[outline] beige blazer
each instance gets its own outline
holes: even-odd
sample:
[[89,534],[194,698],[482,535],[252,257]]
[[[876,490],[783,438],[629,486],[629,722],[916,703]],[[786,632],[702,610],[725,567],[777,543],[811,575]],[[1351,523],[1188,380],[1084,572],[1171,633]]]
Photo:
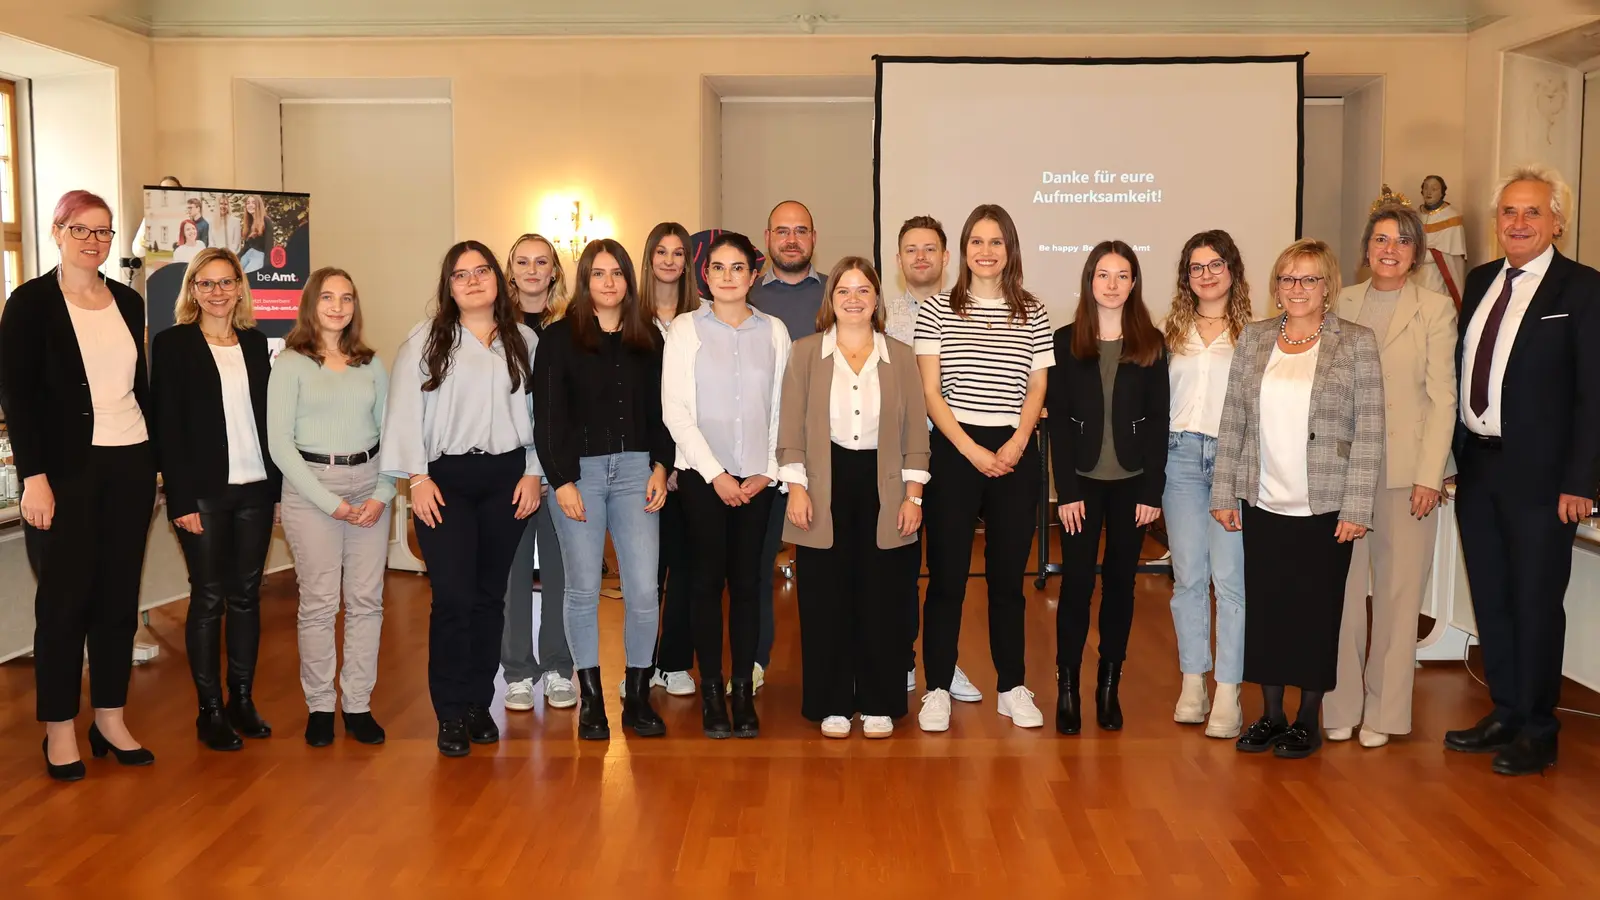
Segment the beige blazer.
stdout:
[[[807,336],[794,343],[783,384],[776,458],[780,466],[804,464],[813,508],[811,529],[803,531],[785,519],[783,541],[822,550],[833,547],[833,526],[831,514],[831,446],[829,408],[834,360],[822,356],[824,333]],[[911,347],[886,337],[887,358],[879,362],[880,416],[877,463],[880,512],[877,527],[877,546],[888,550],[916,542],[916,535],[902,536],[897,525],[898,511],[906,496],[902,470],[928,470],[930,447],[920,373]]]
[[[1389,330],[1380,348],[1385,401],[1386,449],[1384,484],[1389,489],[1409,488],[1414,484],[1441,490],[1446,476],[1458,408],[1455,357],[1457,338],[1457,314],[1452,298],[1418,286],[1413,279],[1408,279],[1401,291]],[[1370,280],[1343,289],[1335,311],[1346,320],[1357,321],[1370,285]]]

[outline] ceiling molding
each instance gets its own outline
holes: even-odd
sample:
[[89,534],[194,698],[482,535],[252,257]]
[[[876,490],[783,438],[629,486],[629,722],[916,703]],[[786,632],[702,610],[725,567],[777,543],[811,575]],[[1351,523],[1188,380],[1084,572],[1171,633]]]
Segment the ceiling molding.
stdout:
[[152,19],[143,15],[116,13],[92,17],[95,19],[121,29],[146,37],[155,37],[155,25]]

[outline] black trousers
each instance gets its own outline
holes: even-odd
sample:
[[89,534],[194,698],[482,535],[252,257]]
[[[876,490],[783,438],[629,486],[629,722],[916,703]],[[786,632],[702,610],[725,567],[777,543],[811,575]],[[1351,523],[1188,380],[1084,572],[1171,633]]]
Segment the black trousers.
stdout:
[[45,531],[23,524],[26,553],[36,577],[34,652],[37,719],[46,723],[71,720],[79,713],[85,644],[87,648],[92,708],[116,709],[126,705],[146,541],[155,503],[156,469],[149,443],[115,447],[91,446],[83,469],[74,475],[50,480],[56,506],[51,528]]
[[663,672],[687,671],[694,666],[691,601],[693,552],[680,482],[687,476],[679,472],[680,490],[670,492],[659,516],[660,533],[658,573],[661,630],[656,653],[657,668]]
[[175,528],[187,566],[191,591],[186,624],[186,649],[200,704],[222,703],[220,672],[225,613],[229,688],[251,688],[256,665],[260,638],[260,586],[274,526],[273,509],[276,499],[266,480],[242,485],[229,485],[222,496],[197,500],[202,531],[199,535]]
[[1516,483],[1513,472],[1500,451],[1474,440],[1458,459],[1457,512],[1463,554],[1482,651],[1485,675],[1497,720],[1537,738],[1553,737],[1560,729],[1554,713],[1560,697],[1566,619],[1564,599],[1570,576],[1576,524],[1562,524],[1557,513],[1558,494],[1532,495]]
[[512,498],[525,467],[525,451],[520,449],[504,454],[443,455],[431,463],[428,472],[444,500],[439,524],[433,528],[416,519],[415,530],[428,570],[432,595],[430,614],[428,675],[430,696],[439,721],[465,717],[469,706],[489,707],[493,701],[504,626],[504,594],[514,556],[529,519],[517,520]]
[[775,498],[769,513],[760,554],[760,584],[758,598],[759,628],[755,660],[765,668],[769,667],[771,654],[775,641],[774,604],[780,578],[775,561],[781,550],[786,510],[787,494],[779,493]]
[[[985,562],[991,656],[997,672],[997,689],[1002,693],[1024,682],[1024,604],[1023,581],[1035,531],[1040,479],[1037,447],[1031,440],[1012,473],[992,479],[976,470],[939,431],[931,436],[930,481],[926,490],[925,517],[929,579],[923,613],[923,663],[927,690],[950,688],[957,659],[962,610],[977,520],[981,515],[986,533]],[[964,426],[968,435],[988,450],[996,450],[1015,433],[1010,427]]]
[[679,487],[696,556],[692,572],[691,606],[695,653],[702,681],[722,679],[723,635],[722,591],[726,585],[728,594],[727,634],[734,677],[748,678],[753,670],[759,633],[758,597],[761,585],[760,555],[767,524],[778,490],[769,487],[746,505],[729,508],[697,472],[685,471],[679,475]]
[[815,722],[830,716],[851,717],[855,714],[900,718],[908,711],[903,666],[907,629],[904,600],[908,582],[914,589],[921,557],[918,543],[884,550],[877,544],[877,523],[880,510],[876,450],[851,450],[831,446],[833,542],[829,549],[796,546],[797,558],[804,572],[797,580],[803,677],[802,716]]
[[1101,597],[1099,615],[1099,659],[1119,664],[1125,660],[1133,616],[1135,576],[1146,527],[1135,525],[1135,510],[1144,482],[1143,474],[1109,482],[1080,475],[1084,513],[1083,527],[1076,535],[1063,532],[1063,571],[1056,617],[1058,673],[1079,671],[1088,632],[1102,527],[1105,533],[1104,560],[1101,564]]
[[1335,534],[1340,514],[1333,512],[1307,516],[1284,516],[1241,502],[1245,589],[1249,604],[1245,621],[1244,681],[1267,686],[1294,686],[1308,691],[1329,692],[1336,688],[1339,639],[1343,617],[1344,591],[1354,547],[1353,542],[1338,543]]

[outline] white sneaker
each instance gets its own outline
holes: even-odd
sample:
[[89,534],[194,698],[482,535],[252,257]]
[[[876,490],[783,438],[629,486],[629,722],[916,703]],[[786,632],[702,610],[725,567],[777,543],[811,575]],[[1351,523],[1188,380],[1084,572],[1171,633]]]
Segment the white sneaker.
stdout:
[[1016,726],[1031,728],[1042,727],[1044,718],[1042,713],[1033,702],[1034,693],[1022,685],[1018,686],[1000,695],[998,702],[998,712],[1002,715],[1010,717]]
[[922,706],[918,715],[918,722],[921,729],[927,732],[946,732],[949,727],[951,708],[950,693],[941,689],[934,689],[925,694],[922,699]]
[[841,716],[828,716],[821,722],[821,731],[824,737],[837,739],[848,738],[851,732],[851,720]]
[[906,688],[907,692],[914,692],[916,689],[916,683],[915,670],[908,670],[907,675]]
[[658,668],[652,676],[650,683],[651,687],[663,687],[669,695],[678,696],[694,695],[697,686],[687,671],[662,672]]
[[1373,731],[1362,725],[1359,732],[1359,742],[1362,747],[1370,749],[1381,747],[1387,744],[1389,740],[1389,734]]
[[1182,675],[1182,689],[1175,708],[1174,721],[1181,724],[1200,724],[1205,722],[1211,706],[1206,691],[1205,676],[1201,674],[1186,674]]
[[886,716],[870,716],[862,715],[864,737],[871,739],[889,738],[893,732],[893,722],[891,718]]
[[522,711],[530,710],[534,707],[533,690],[533,678],[508,683],[505,696],[505,706],[507,710]]
[[753,668],[752,679],[752,694],[759,692],[764,684],[764,670],[760,663],[756,663]]
[[1242,729],[1242,710],[1239,700],[1239,685],[1218,682],[1216,686],[1215,694],[1205,732],[1208,737],[1222,739],[1233,739],[1238,737]]
[[543,685],[546,704],[553,708],[561,709],[573,707],[578,703],[577,691],[572,681],[560,675],[554,671],[546,673],[543,679]]
[[959,666],[955,666],[954,675],[949,693],[953,699],[965,702],[980,702],[983,698],[982,692],[976,688]]

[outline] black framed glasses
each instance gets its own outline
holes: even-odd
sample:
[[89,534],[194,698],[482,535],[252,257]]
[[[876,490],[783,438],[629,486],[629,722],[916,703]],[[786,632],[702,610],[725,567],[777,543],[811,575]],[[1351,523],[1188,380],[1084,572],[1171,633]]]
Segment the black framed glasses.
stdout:
[[1227,268],[1227,263],[1223,258],[1219,257],[1206,263],[1191,263],[1188,267],[1188,273],[1191,278],[1201,278],[1207,271],[1213,275],[1221,275]]
[[110,243],[115,235],[115,230],[108,228],[93,228],[83,225],[70,225],[65,228],[72,238],[79,240],[86,240],[92,235],[99,243]]

